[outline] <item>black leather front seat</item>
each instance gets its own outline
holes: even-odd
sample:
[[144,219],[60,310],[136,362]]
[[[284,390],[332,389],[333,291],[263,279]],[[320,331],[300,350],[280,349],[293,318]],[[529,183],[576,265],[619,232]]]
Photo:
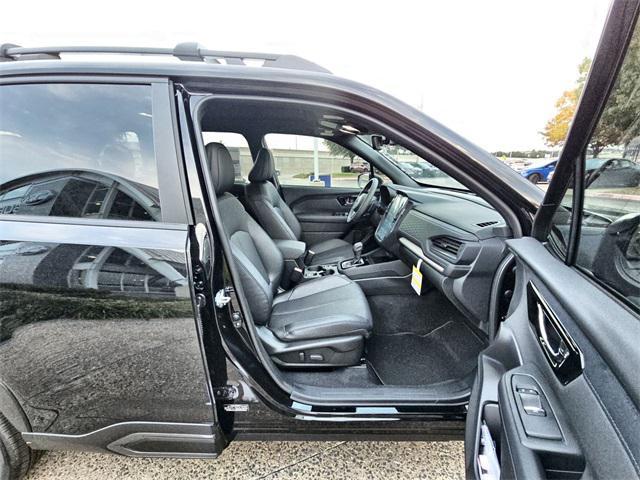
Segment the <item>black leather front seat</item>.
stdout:
[[[250,182],[246,187],[246,201],[251,211],[260,224],[273,239],[300,240],[302,231],[299,221],[286,203],[280,196],[274,185],[269,181],[275,175],[275,165],[271,152],[263,147],[258,153],[253,167],[248,176]],[[341,239],[331,239],[308,246],[308,250],[315,252],[311,262],[313,265],[336,263],[346,259],[353,258],[353,248],[351,244]]]
[[284,267],[283,257],[272,239],[247,213],[240,202],[228,192],[234,182],[234,168],[229,152],[221,143],[211,143],[206,146],[207,157],[224,229],[227,236],[256,327],[266,349],[276,363],[290,367],[346,366],[358,364],[362,356],[365,338],[369,335],[372,327],[371,313],[366,298],[358,285],[344,276],[336,275],[319,278],[301,284],[291,290],[277,294]]

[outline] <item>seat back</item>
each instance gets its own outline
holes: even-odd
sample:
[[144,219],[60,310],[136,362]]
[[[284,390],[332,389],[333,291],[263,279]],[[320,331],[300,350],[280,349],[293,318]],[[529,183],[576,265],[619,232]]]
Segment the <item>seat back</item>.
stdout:
[[273,241],[261,227],[251,218],[237,198],[227,192],[234,184],[234,171],[231,156],[224,145],[213,142],[207,145],[207,158],[224,231],[229,241],[234,260],[238,268],[241,281],[255,323],[261,325],[267,323],[271,314],[273,299],[280,282],[284,266],[284,261],[281,253]]
[[250,182],[245,188],[247,204],[252,214],[271,237],[275,239],[297,240],[301,238],[302,231],[301,226],[295,215],[283,199],[273,184],[269,181],[275,174],[275,166],[272,154],[267,148],[261,148],[256,157],[255,163],[248,176]]

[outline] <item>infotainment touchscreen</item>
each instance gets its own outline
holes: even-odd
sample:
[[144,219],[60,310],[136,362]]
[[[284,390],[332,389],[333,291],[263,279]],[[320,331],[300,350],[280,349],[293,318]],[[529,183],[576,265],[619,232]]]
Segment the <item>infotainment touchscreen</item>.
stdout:
[[377,241],[381,242],[392,232],[406,205],[408,200],[404,195],[397,195],[390,204],[385,214],[377,227],[375,235]]

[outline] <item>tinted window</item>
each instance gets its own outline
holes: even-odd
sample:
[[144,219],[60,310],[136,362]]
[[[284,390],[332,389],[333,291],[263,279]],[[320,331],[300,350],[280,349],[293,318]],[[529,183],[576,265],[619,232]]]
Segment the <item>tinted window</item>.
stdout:
[[141,220],[159,220],[158,183],[152,132],[151,87],[146,85],[48,84],[0,86],[0,213],[9,214],[130,219]]
[[[637,28],[622,67],[604,110],[590,141],[590,150],[598,154],[585,159],[584,170],[584,197],[576,264],[598,280],[617,292],[635,306],[640,307],[640,75],[640,35]],[[566,193],[563,204],[555,219],[553,239],[564,249],[567,243],[574,190],[570,189]]]

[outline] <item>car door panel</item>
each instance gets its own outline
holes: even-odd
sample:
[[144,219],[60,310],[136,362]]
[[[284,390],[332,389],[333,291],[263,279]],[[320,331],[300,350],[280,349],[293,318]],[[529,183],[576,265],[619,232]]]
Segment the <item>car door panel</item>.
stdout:
[[317,187],[283,185],[282,190],[285,200],[301,223],[303,234],[303,240],[309,244],[315,243],[333,238],[341,238],[348,234],[350,226],[345,219],[353,201],[359,192],[357,188],[327,187],[329,188]]
[[83,435],[124,422],[145,421],[188,424],[213,424],[214,417],[193,309],[188,279],[187,230],[173,225],[141,226],[142,222],[131,222],[126,226],[100,226],[75,223],[52,223],[1,220],[0,287],[4,310],[0,340],[0,383],[5,385],[20,399],[30,421],[34,434]]
[[[636,344],[640,339],[640,324],[632,313],[576,271],[560,262],[537,241],[527,238],[507,241],[517,260],[517,282],[510,313],[501,326],[496,340],[482,355],[467,422],[467,475],[471,478],[477,476],[478,433],[488,405],[498,405],[501,420],[493,425],[492,435],[499,445],[503,478],[577,478],[589,473],[612,478],[634,478],[639,475],[640,431],[636,428],[640,419],[637,370],[640,354]],[[530,313],[531,283],[535,285],[539,294],[579,349],[584,359],[584,368],[574,379],[567,382],[557,375],[541,345]],[[538,385],[546,417],[529,417],[522,411],[522,401],[517,398],[513,381],[519,375],[525,375]],[[539,438],[534,431],[527,432],[525,420],[551,420],[550,410],[560,433],[560,439]]]

